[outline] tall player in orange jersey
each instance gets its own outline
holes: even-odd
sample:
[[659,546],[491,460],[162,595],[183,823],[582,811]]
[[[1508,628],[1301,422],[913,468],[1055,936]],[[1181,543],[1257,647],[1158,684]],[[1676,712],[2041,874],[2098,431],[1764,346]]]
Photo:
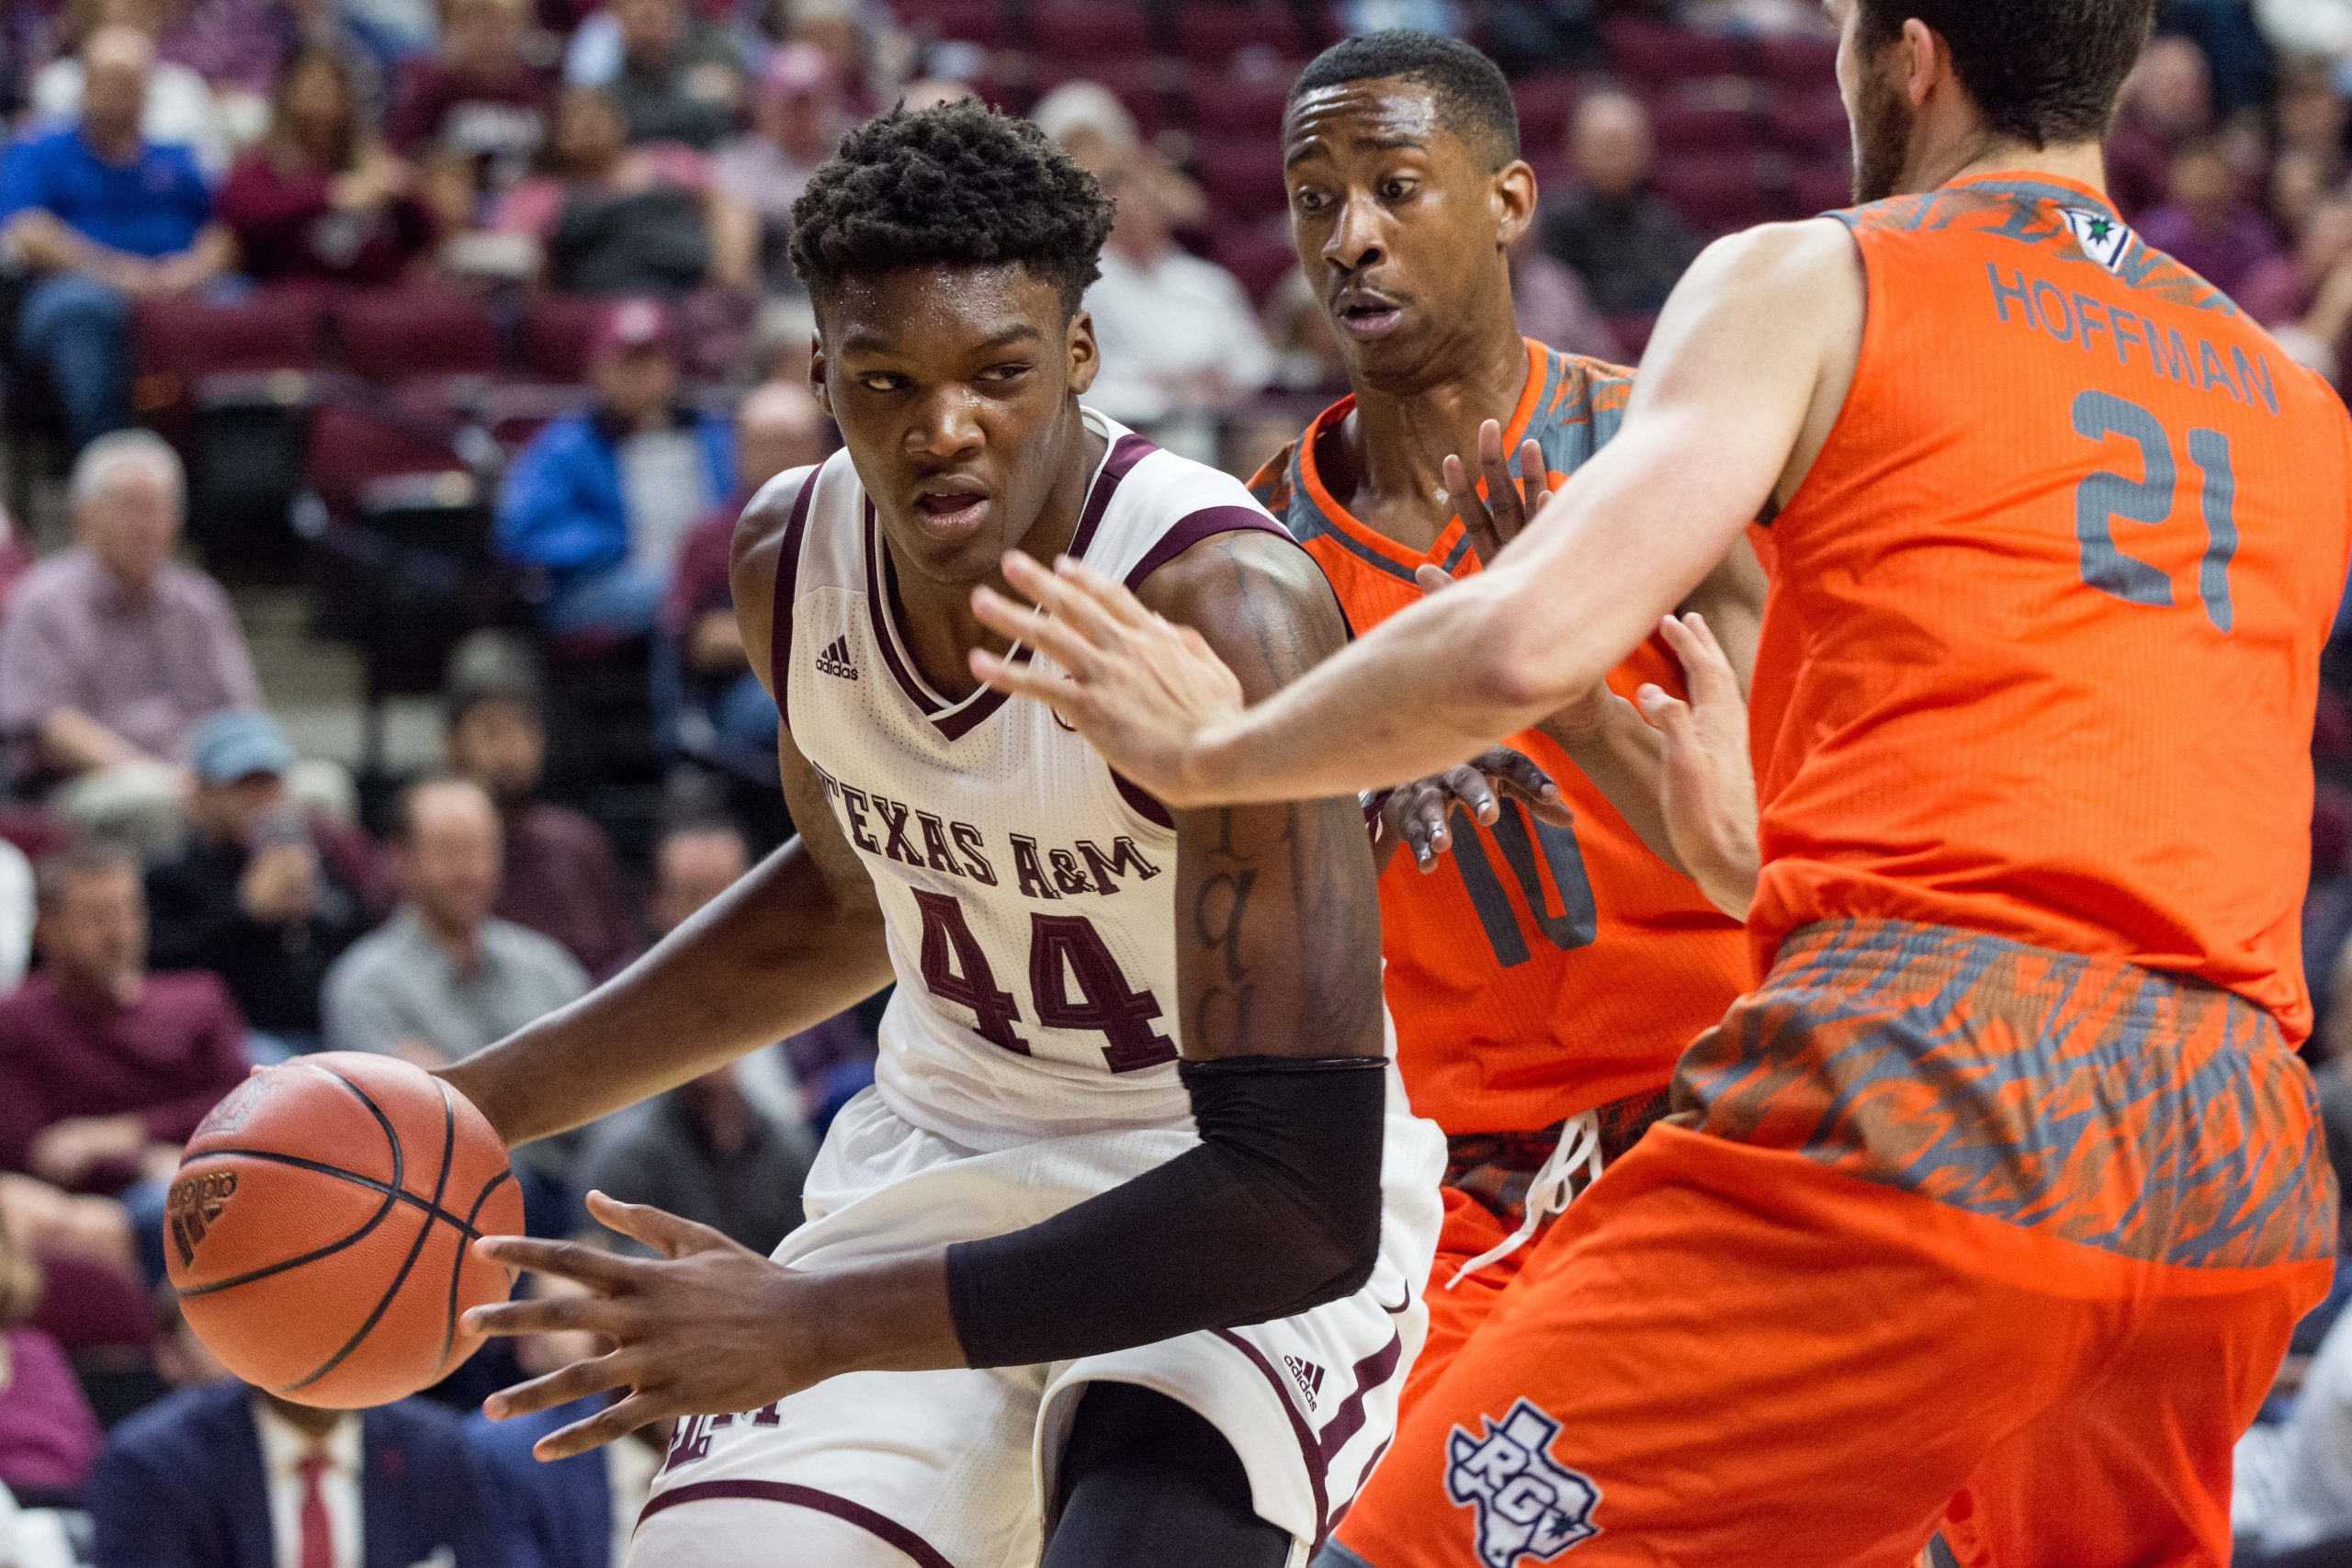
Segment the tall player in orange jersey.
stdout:
[[1016,563],[1009,576],[1050,618],[989,596],[982,618],[1036,637],[1060,672],[981,661],[991,682],[1048,700],[1133,780],[1175,802],[1321,795],[1429,773],[1560,705],[1642,638],[1769,502],[1779,562],[1755,679],[1761,868],[1749,930],[1770,973],[1684,1060],[1675,1111],[1567,1213],[1546,1256],[1413,1412],[1333,1551],[1347,1565],[1848,1564],[2223,1564],[2231,1449],[2332,1269],[2336,1212],[2308,1077],[2290,1051],[2311,1021],[2297,953],[2318,657],[2352,547],[2352,425],[2337,398],[2200,280],[2132,235],[2104,196],[2100,141],[2154,0],[1831,0],[1865,207],[1725,240],[1692,270],[1666,312],[1621,431],[1487,572],[1396,615],[1283,694],[1247,709],[1214,660],[1083,572]]
[[[1679,691],[1675,656],[1655,639],[1634,650],[1596,695],[1468,768],[1394,793],[1381,818],[1384,987],[1396,1024],[1399,1064],[1417,1111],[1439,1122],[1452,1143],[1444,1230],[1430,1287],[1430,1333],[1406,1388],[1408,1404],[1442,1371],[1543,1244],[1515,1247],[1566,1202],[1567,1179],[1620,1156],[1664,1109],[1674,1060],[1747,987],[1750,964],[1738,927],[1644,841],[1665,846],[1655,781],[1660,740],[1626,701],[1646,684]],[[1505,490],[1557,486],[1616,433],[1632,372],[1521,339],[1515,322],[1507,252],[1535,216],[1535,178],[1520,156],[1515,106],[1500,70],[1470,45],[1424,33],[1394,30],[1350,39],[1326,51],[1299,76],[1284,140],[1295,246],[1344,352],[1352,389],[1258,475],[1251,488],[1320,562],[1358,636],[1421,597],[1417,570],[1474,574],[1498,546],[1489,513],[1442,460],[1486,439],[1485,468]],[[1750,647],[1763,600],[1762,574],[1744,542],[1690,599],[1738,648]],[[1546,810],[1536,770],[1555,781],[1568,814]],[[1505,472],[1505,453],[1525,458],[1525,478]]]

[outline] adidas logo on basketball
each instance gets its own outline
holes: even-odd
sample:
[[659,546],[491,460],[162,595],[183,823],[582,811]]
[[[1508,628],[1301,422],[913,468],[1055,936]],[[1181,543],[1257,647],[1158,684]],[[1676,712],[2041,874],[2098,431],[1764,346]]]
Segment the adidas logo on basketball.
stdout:
[[190,1266],[211,1223],[216,1222],[237,1190],[237,1176],[232,1172],[211,1172],[176,1181],[168,1194],[167,1210],[170,1234],[184,1267]]
[[1283,1356],[1283,1363],[1304,1395],[1310,1415],[1316,1410],[1325,1377],[1325,1368],[1295,1356]]
[[836,638],[819,654],[814,663],[820,672],[855,682],[859,679],[859,674],[851,660],[851,654],[847,638],[844,635]]

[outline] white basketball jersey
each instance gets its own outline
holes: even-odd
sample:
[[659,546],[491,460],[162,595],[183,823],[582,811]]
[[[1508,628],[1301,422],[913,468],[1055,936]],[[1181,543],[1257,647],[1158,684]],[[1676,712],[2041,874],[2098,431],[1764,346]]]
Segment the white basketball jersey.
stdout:
[[[752,504],[791,503],[779,567],[774,679],[792,739],[819,773],[841,834],[857,849],[878,891],[898,985],[881,1024],[877,1088],[907,1121],[978,1148],[1086,1130],[1185,1122],[1189,1104],[1172,1066],[1180,1052],[1174,927],[1176,832],[1160,804],[1115,775],[1095,751],[1043,705],[986,691],[952,702],[923,682],[899,626],[892,567],[857,473],[846,453],[775,479]],[[1131,588],[1202,538],[1247,528],[1289,537],[1237,479],[1173,455],[1089,409],[1084,418],[1109,444],[1086,501],[1069,553]]]

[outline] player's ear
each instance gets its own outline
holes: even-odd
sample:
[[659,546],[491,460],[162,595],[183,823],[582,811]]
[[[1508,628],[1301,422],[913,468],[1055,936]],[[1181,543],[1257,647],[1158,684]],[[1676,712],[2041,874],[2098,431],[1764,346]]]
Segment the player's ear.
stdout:
[[1091,314],[1080,310],[1072,316],[1068,335],[1068,347],[1069,357],[1069,386],[1073,395],[1082,395],[1089,389],[1100,369],[1100,352]]
[[1923,106],[1939,75],[1951,73],[1957,79],[1948,51],[1942,41],[1924,21],[1914,17],[1905,19],[1899,43],[1901,52],[1896,56],[1907,101],[1914,109]]
[[1538,183],[1533,169],[1522,160],[1513,160],[1495,176],[1492,197],[1495,205],[1500,247],[1508,251],[1533,222],[1538,202]]
[[831,400],[827,359],[820,337],[813,337],[809,374],[810,388],[817,403],[829,418],[835,416]]

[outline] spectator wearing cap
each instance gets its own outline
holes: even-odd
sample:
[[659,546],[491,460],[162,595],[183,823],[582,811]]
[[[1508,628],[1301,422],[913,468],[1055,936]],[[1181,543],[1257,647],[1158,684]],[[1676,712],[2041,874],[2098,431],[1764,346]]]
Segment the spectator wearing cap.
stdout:
[[449,770],[481,786],[498,808],[503,840],[500,887],[493,913],[557,942],[594,977],[615,974],[641,950],[641,937],[610,841],[603,829],[584,815],[539,797],[546,755],[546,729],[536,690],[514,681],[464,685],[450,695],[445,715],[445,745]]
[[38,940],[42,965],[15,994],[0,999],[0,1213],[28,1247],[97,1258],[129,1271],[136,1268],[137,1245],[127,1210],[93,1196],[158,1185],[175,1167],[179,1146],[215,1102],[250,1070],[243,1025],[223,983],[208,973],[150,973],[146,907],[137,861],[119,846],[93,840],[41,863]]
[[1542,247],[1577,273],[1595,304],[1608,317],[1657,314],[1699,251],[1699,243],[1680,217],[1651,187],[1655,149],[1647,112],[1639,100],[1622,91],[1605,90],[1589,94],[1579,104],[1569,131],[1568,153],[1577,176],[1572,188],[1542,216]]
[[653,300],[628,300],[611,310],[599,332],[593,359],[597,405],[542,428],[518,455],[505,479],[496,519],[497,547],[509,560],[548,573],[550,588],[542,613],[542,626],[552,634],[591,633],[626,638],[650,633],[681,548],[693,524],[736,488],[733,429],[722,417],[681,404],[678,349],[673,312]]
[[409,786],[397,804],[390,845],[391,870],[402,901],[390,921],[353,946],[330,973],[326,991],[326,1038],[330,1048],[393,1054],[428,1066],[461,1058],[585,994],[590,981],[582,967],[555,942],[491,914],[498,894],[501,845],[500,819],[487,794],[469,780],[435,778]]
[[113,25],[94,30],[83,51],[85,87],[80,116],[72,125],[29,131],[0,161],[0,233],[23,265],[39,276],[24,298],[17,326],[17,351],[46,371],[64,409],[71,438],[77,447],[130,422],[130,321],[134,300],[181,295],[207,285],[230,266],[234,243],[216,222],[205,180],[187,148],[148,143],[141,129],[154,52],[153,40],[135,28]]
[[187,805],[189,832],[179,851],[152,866],[147,879],[157,961],[167,967],[209,970],[223,978],[252,1026],[290,1051],[313,1048],[319,1037],[322,986],[331,963],[385,913],[390,900],[373,847],[362,834],[305,811],[288,793],[287,775],[297,757],[275,719],[255,708],[217,714],[198,728],[190,751],[194,784]]
[[788,259],[790,211],[818,165],[830,156],[846,127],[844,99],[826,55],[809,45],[790,43],[772,52],[755,85],[752,130],[720,145],[711,163],[716,184],[749,209],[760,225],[763,282],[771,289],[796,293],[800,288]]
[[527,60],[523,48],[530,19],[527,0],[449,0],[437,54],[411,62],[403,71],[384,130],[391,149],[421,164],[428,199],[452,231],[470,226],[483,215],[485,205],[525,178],[543,142],[555,85],[553,74]]
[[123,431],[93,443],[78,458],[69,488],[76,545],[37,564],[19,582],[0,627],[0,737],[10,745],[12,771],[21,786],[62,785],[53,803],[64,816],[85,826],[130,831],[151,846],[166,840],[175,827],[189,736],[200,719],[227,708],[258,705],[261,691],[226,594],[209,576],[170,559],[184,513],[184,476],[178,457],[163,439],[145,431]]
[[780,473],[822,461],[831,449],[830,423],[805,383],[772,382],[748,394],[738,412],[736,435],[741,482],[735,494],[705,516],[685,543],[665,602],[655,668],[656,710],[671,750],[706,755],[736,776],[771,784],[776,776],[775,738],[779,720],[775,703],[750,667],[734,613],[729,570],[734,525],[757,491]]

